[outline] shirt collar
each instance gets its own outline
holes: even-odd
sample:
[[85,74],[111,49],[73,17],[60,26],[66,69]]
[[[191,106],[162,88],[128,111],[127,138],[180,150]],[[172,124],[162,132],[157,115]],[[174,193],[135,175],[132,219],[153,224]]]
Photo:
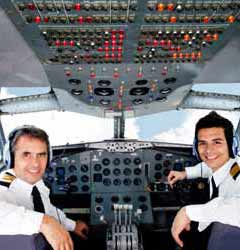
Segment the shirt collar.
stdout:
[[225,164],[216,171],[214,172],[212,176],[213,176],[216,186],[218,187],[226,177],[229,173],[230,169],[232,166],[235,161],[236,163],[236,160],[231,158],[225,163]]
[[[46,185],[44,183],[42,179],[38,181],[38,182],[34,184],[30,184],[19,178],[17,178],[14,180],[14,184],[17,185],[19,185],[25,189],[25,190],[31,194],[33,186],[37,186],[38,189],[40,193],[45,194],[48,196],[50,192]],[[12,169],[8,169],[10,170],[6,171],[14,175],[15,176],[16,176],[14,170]]]

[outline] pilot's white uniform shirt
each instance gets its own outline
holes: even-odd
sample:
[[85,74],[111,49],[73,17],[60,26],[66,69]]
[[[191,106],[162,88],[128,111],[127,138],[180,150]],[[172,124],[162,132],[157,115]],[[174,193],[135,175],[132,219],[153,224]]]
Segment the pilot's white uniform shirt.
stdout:
[[[201,205],[192,205],[186,206],[186,212],[191,221],[195,221],[199,222],[199,231],[203,231],[207,226],[213,222],[220,222],[222,223],[240,227],[240,174],[235,180],[230,173],[231,168],[235,162],[236,162],[240,159],[231,159],[219,169],[213,173],[211,169],[205,164],[201,163],[193,167],[186,168],[187,178],[194,178],[202,176],[205,177],[209,177],[209,181],[213,175],[214,179],[219,191],[219,196],[213,199],[205,204]],[[210,198],[212,193],[212,187],[210,184]]]
[[[34,186],[18,178],[15,178],[11,183],[9,187],[7,187],[0,185],[0,235],[8,235],[21,234],[30,235],[35,233],[39,233],[40,226],[44,215],[43,213],[35,212],[31,193]],[[65,214],[60,210],[51,204],[49,197],[49,190],[43,182],[42,179],[35,184],[36,185],[40,193],[44,206],[45,210],[45,214],[53,217],[57,220],[69,231],[74,231],[76,223],[72,220],[67,218]],[[15,175],[13,169],[2,172],[0,175],[0,178],[7,172]]]

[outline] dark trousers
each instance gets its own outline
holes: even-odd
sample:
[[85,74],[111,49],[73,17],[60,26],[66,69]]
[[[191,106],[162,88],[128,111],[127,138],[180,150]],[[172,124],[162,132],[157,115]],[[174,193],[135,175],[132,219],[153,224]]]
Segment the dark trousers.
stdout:
[[198,230],[198,223],[196,222],[191,222],[191,230],[188,232],[183,232],[180,236],[184,243],[184,245],[183,250],[190,250],[188,249],[197,250],[207,250],[207,247],[209,239],[211,232],[211,225],[207,227],[204,231],[200,232]]
[[240,248],[240,228],[216,222],[217,223],[213,223],[211,234],[207,250],[228,250],[226,249],[233,250],[239,250]]

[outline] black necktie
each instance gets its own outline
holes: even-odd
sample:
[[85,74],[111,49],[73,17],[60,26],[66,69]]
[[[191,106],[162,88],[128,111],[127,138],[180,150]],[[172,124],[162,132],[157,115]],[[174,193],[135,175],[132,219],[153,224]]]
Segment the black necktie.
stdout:
[[35,185],[32,190],[32,194],[31,192],[33,198],[34,210],[35,211],[43,213],[45,213],[44,205],[43,204],[40,193],[37,187]]
[[218,197],[218,188],[217,188],[213,177],[211,178],[212,190],[212,194],[210,200],[214,199],[214,198]]

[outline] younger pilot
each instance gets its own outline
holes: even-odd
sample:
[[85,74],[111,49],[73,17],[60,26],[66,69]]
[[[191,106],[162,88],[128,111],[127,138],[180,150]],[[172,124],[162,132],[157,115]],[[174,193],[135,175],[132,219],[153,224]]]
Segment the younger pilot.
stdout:
[[205,230],[212,222],[219,222],[230,225],[240,227],[240,218],[239,214],[240,208],[240,169],[237,160],[238,143],[236,139],[233,135],[233,126],[230,121],[213,111],[199,120],[196,125],[194,145],[197,157],[203,161],[194,167],[185,168],[187,169],[181,172],[175,171],[171,171],[168,177],[168,181],[171,186],[177,181],[186,178],[209,177],[210,185],[210,201],[205,204],[199,205],[190,205],[182,208],[177,214],[172,225],[172,235],[176,242],[182,247],[183,243],[179,236],[184,230],[189,231],[191,221],[199,222],[198,230],[201,231]]

